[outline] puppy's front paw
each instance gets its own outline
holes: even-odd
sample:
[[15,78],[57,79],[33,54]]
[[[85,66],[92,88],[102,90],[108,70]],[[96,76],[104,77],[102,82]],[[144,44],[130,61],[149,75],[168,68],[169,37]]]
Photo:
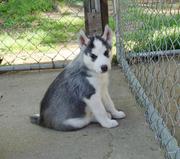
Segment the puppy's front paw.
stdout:
[[108,119],[107,122],[102,124],[103,127],[110,128],[117,127],[119,125],[117,121],[115,120]]
[[127,117],[126,116],[126,114],[122,111],[117,111],[112,114],[113,118],[120,119]]

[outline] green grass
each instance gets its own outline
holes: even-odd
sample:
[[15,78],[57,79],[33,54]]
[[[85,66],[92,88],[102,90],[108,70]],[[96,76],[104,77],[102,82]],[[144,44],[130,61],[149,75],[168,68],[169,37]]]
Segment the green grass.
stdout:
[[[55,49],[59,47],[60,44],[64,44],[68,42],[69,41],[73,41],[73,39],[76,43],[78,31],[82,28],[84,28],[84,22],[83,18],[67,16],[62,16],[64,17],[58,20],[51,20],[46,18],[36,19],[35,24],[36,22],[36,25],[32,27],[17,29],[19,30],[13,30],[9,32],[0,32],[0,54],[3,54],[7,52],[12,53],[22,51],[24,50],[32,52],[35,51],[47,51],[51,49]],[[112,18],[110,18],[110,25],[113,29],[114,27],[114,23]]]
[[64,5],[67,5],[67,3],[75,6],[83,6],[83,0],[57,0],[58,2]]
[[[9,0],[8,3],[0,3],[0,54],[11,53],[17,53],[23,51],[30,52],[39,51],[45,52],[51,50],[58,50],[59,45],[72,41],[76,42],[77,34],[80,29],[84,28],[84,21],[83,17],[78,17],[73,14],[72,9],[75,13],[80,6],[82,7],[82,0],[73,0],[69,1],[65,0],[57,0],[60,5],[61,13],[58,18],[49,18],[45,13],[54,13],[54,0]],[[127,52],[139,52],[146,51],[161,50],[180,49],[180,14],[169,15],[171,14],[164,14],[164,15],[159,12],[155,13],[151,12],[147,12],[146,9],[138,7],[129,7],[123,15],[122,20],[124,22],[130,22],[130,25],[123,23],[124,44]],[[112,29],[115,30],[115,22],[111,16],[109,19],[109,24]],[[124,2],[127,7],[128,1],[124,1]],[[134,28],[129,25],[137,26]],[[67,8],[67,4],[71,6]]]
[[[72,14],[65,14],[70,11],[72,8],[68,10],[64,3],[67,1],[60,1],[60,3],[62,14],[57,13],[57,18],[49,18],[46,14],[47,12],[51,13],[51,12],[56,14],[53,10],[53,1],[51,0],[9,0],[9,3],[0,3],[0,13],[3,13],[0,20],[4,22],[0,24],[0,54],[11,53],[15,53],[23,51],[29,52],[38,51],[45,51],[54,50],[62,44],[71,40],[76,40],[78,31],[82,28],[84,28],[84,22],[83,18],[75,16],[71,13]],[[71,4],[76,6],[80,5],[80,1],[72,1]]]
[[11,32],[5,32],[0,34],[0,42],[1,40],[0,47],[0,51],[1,53],[8,52],[18,52],[23,50],[30,51],[47,51],[50,49],[55,49],[61,44],[73,39],[76,40],[77,38],[76,32],[77,33],[79,29],[83,27],[84,23],[83,19],[76,17],[69,17],[63,16],[65,17],[59,20],[50,20],[45,18],[37,20],[37,26],[31,28],[21,29]]
[[[2,18],[4,23],[0,27],[0,54],[13,53],[23,52],[23,51],[31,53],[36,52],[46,52],[52,50],[56,52],[61,45],[65,45],[67,42],[72,41],[77,42],[77,35],[80,29],[84,28],[84,20],[82,17],[78,17],[71,13],[71,9],[76,9],[77,6],[82,5],[82,1],[71,1],[72,5],[70,10],[66,5],[66,0],[59,0],[61,8],[61,14],[57,13],[58,18],[52,19],[54,18],[49,18],[45,12],[54,13],[52,7],[52,1],[46,0],[45,7],[43,3],[44,1],[42,0],[39,1],[35,8],[31,1],[27,0],[23,1],[24,0],[16,1],[10,0],[9,3],[0,4],[0,10],[4,13]],[[115,25],[112,17],[110,17],[110,25],[114,30]],[[20,5],[25,6],[21,13],[22,7],[19,6],[18,10],[20,11],[16,12],[16,7],[13,5]],[[30,5],[30,9],[25,5],[26,1],[28,1],[28,5]]]
[[4,28],[8,28],[17,25],[21,25],[27,22],[28,23],[29,23],[33,22],[36,18],[36,14],[43,11],[51,11],[53,8],[53,1],[51,0],[10,0],[7,2],[0,3],[0,13],[2,14],[1,17],[3,21],[3,26]]
[[[125,48],[127,52],[135,52],[152,51],[163,50],[180,49],[180,14],[162,14],[160,11],[156,12],[144,9],[144,8],[135,7],[133,8],[128,8],[123,19],[124,22],[130,22],[131,26],[133,27],[124,32],[124,42]],[[124,27],[128,27],[125,24]]]

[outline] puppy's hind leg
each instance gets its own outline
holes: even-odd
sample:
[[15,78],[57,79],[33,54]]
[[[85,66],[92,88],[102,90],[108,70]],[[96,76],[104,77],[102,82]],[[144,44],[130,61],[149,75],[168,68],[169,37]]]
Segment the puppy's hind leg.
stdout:
[[71,130],[75,130],[80,129],[86,126],[91,122],[91,118],[87,117],[82,117],[84,118],[72,118],[68,119],[63,122],[64,128],[66,128],[68,132],[68,129]]

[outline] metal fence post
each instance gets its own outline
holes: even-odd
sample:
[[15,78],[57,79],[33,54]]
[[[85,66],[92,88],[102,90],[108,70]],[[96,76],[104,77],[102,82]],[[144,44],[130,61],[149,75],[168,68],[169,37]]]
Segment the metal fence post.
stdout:
[[113,0],[113,5],[116,24],[116,28],[115,32],[116,36],[116,44],[117,60],[120,64],[121,63],[121,59],[124,58],[125,58],[125,56],[123,48],[123,44],[121,40],[123,36],[122,32],[121,31],[121,27],[120,23],[121,25],[120,14],[120,10],[119,5],[120,7],[119,0]]
[[[172,8],[172,2],[170,3],[166,1],[157,1],[153,2],[149,1],[113,0],[114,11],[116,23],[116,36],[117,58],[128,81],[130,88],[135,96],[138,104],[145,108],[145,117],[150,127],[154,132],[156,138],[159,142],[165,153],[165,159],[180,159],[179,135],[180,131],[180,127],[179,94],[179,63],[180,56],[179,43],[179,32],[178,28],[179,24],[179,1],[175,2],[176,6]],[[177,22],[172,24],[171,21]]]

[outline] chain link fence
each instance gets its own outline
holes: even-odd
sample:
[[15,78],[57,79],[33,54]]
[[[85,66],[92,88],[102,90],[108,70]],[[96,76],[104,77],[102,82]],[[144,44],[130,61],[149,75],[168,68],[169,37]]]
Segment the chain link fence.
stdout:
[[0,71],[15,70],[27,70],[34,69],[49,68],[62,67],[75,57],[79,52],[79,48],[77,40],[77,36],[80,29],[84,28],[84,19],[83,0],[40,0],[36,1],[22,0],[18,1],[6,0],[2,0],[0,3]]
[[[84,0],[21,0],[17,1],[11,0],[0,0],[0,72],[8,71],[29,70],[37,69],[58,68],[63,67],[69,63],[79,52],[78,38],[78,34],[80,30],[85,28],[84,4]],[[113,11],[112,6],[112,1],[108,0],[109,8],[109,14],[111,17]],[[111,26],[112,28],[114,23],[112,16],[110,19]]]
[[151,128],[155,133],[155,137],[159,142],[161,146],[165,151],[165,158],[172,159],[180,159],[180,147],[179,149],[180,141],[180,1],[178,0],[114,0],[114,6],[116,22],[117,54],[120,63],[129,83],[130,87],[138,102],[145,110],[145,117]]

